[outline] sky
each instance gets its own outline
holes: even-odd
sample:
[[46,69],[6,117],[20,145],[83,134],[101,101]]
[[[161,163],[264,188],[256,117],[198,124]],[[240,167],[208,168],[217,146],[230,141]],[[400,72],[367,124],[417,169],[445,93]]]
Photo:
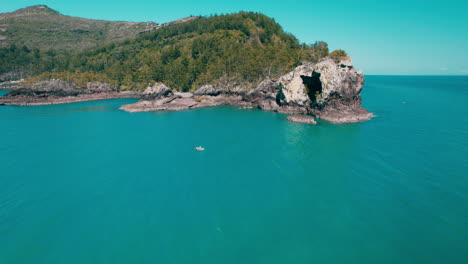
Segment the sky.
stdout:
[[95,19],[162,23],[193,15],[205,15],[231,13],[241,11],[251,11],[260,12],[273,18],[282,25],[284,30],[295,35],[301,42],[312,43],[318,40],[326,41],[331,49],[345,49],[351,56],[355,66],[370,75],[468,75],[468,0],[446,0],[442,1],[424,0],[394,0],[390,1],[362,0],[357,1],[347,0],[320,1],[312,0],[254,0],[238,0],[234,1],[220,0],[151,0],[82,0],[78,1],[62,0],[1,0],[0,12],[9,12],[28,6],[43,4],[66,15]]

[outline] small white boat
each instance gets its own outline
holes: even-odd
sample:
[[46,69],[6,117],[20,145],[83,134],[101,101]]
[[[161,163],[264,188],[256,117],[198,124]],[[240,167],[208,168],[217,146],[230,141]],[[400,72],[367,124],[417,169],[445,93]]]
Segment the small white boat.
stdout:
[[198,146],[194,148],[194,150],[199,151],[203,151],[206,149],[200,146]]

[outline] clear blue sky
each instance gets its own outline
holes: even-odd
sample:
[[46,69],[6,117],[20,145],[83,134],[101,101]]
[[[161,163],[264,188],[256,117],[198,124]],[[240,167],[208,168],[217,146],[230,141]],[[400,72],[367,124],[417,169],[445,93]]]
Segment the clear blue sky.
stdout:
[[468,75],[468,0],[448,0],[442,1],[424,0],[406,0],[379,1],[364,0],[356,1],[336,0],[332,1],[298,0],[269,1],[261,0],[238,0],[234,1],[212,0],[200,0],[196,1],[184,0],[114,0],[110,1],[86,0],[73,1],[69,0],[2,0],[0,12],[8,12],[31,5],[44,4],[66,15],[97,19],[112,20],[167,22],[191,15],[205,15],[236,12],[241,10],[261,12],[276,19],[286,31],[294,34],[301,42],[312,43],[319,39],[328,42],[331,49],[342,48],[351,54],[355,65],[367,74],[415,74]]

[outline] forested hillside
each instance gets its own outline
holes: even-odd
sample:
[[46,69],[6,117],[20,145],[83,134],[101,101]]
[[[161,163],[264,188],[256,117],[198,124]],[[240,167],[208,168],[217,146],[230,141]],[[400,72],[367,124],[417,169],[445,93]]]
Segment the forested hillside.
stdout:
[[31,49],[27,47],[11,46],[0,50],[2,60],[0,74],[13,71],[23,71],[37,76],[29,81],[51,78],[58,78],[81,83],[97,79],[118,85],[123,89],[144,89],[150,82],[163,82],[175,89],[186,91],[196,88],[204,84],[215,84],[223,81],[228,84],[249,87],[257,84],[266,77],[275,78],[291,70],[304,61],[316,61],[328,55],[328,45],[324,42],[318,42],[312,45],[300,44],[295,37],[287,33],[272,19],[261,14],[248,12],[200,18],[183,23],[172,25],[125,40],[110,43],[75,54],[65,51]]

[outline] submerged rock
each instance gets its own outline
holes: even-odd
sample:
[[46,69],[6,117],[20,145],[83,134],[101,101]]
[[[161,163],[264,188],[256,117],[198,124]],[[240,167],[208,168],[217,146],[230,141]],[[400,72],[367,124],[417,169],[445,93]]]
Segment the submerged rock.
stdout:
[[292,116],[288,116],[287,119],[289,121],[297,123],[310,124],[316,125],[317,123],[312,116],[304,115],[290,115]]

